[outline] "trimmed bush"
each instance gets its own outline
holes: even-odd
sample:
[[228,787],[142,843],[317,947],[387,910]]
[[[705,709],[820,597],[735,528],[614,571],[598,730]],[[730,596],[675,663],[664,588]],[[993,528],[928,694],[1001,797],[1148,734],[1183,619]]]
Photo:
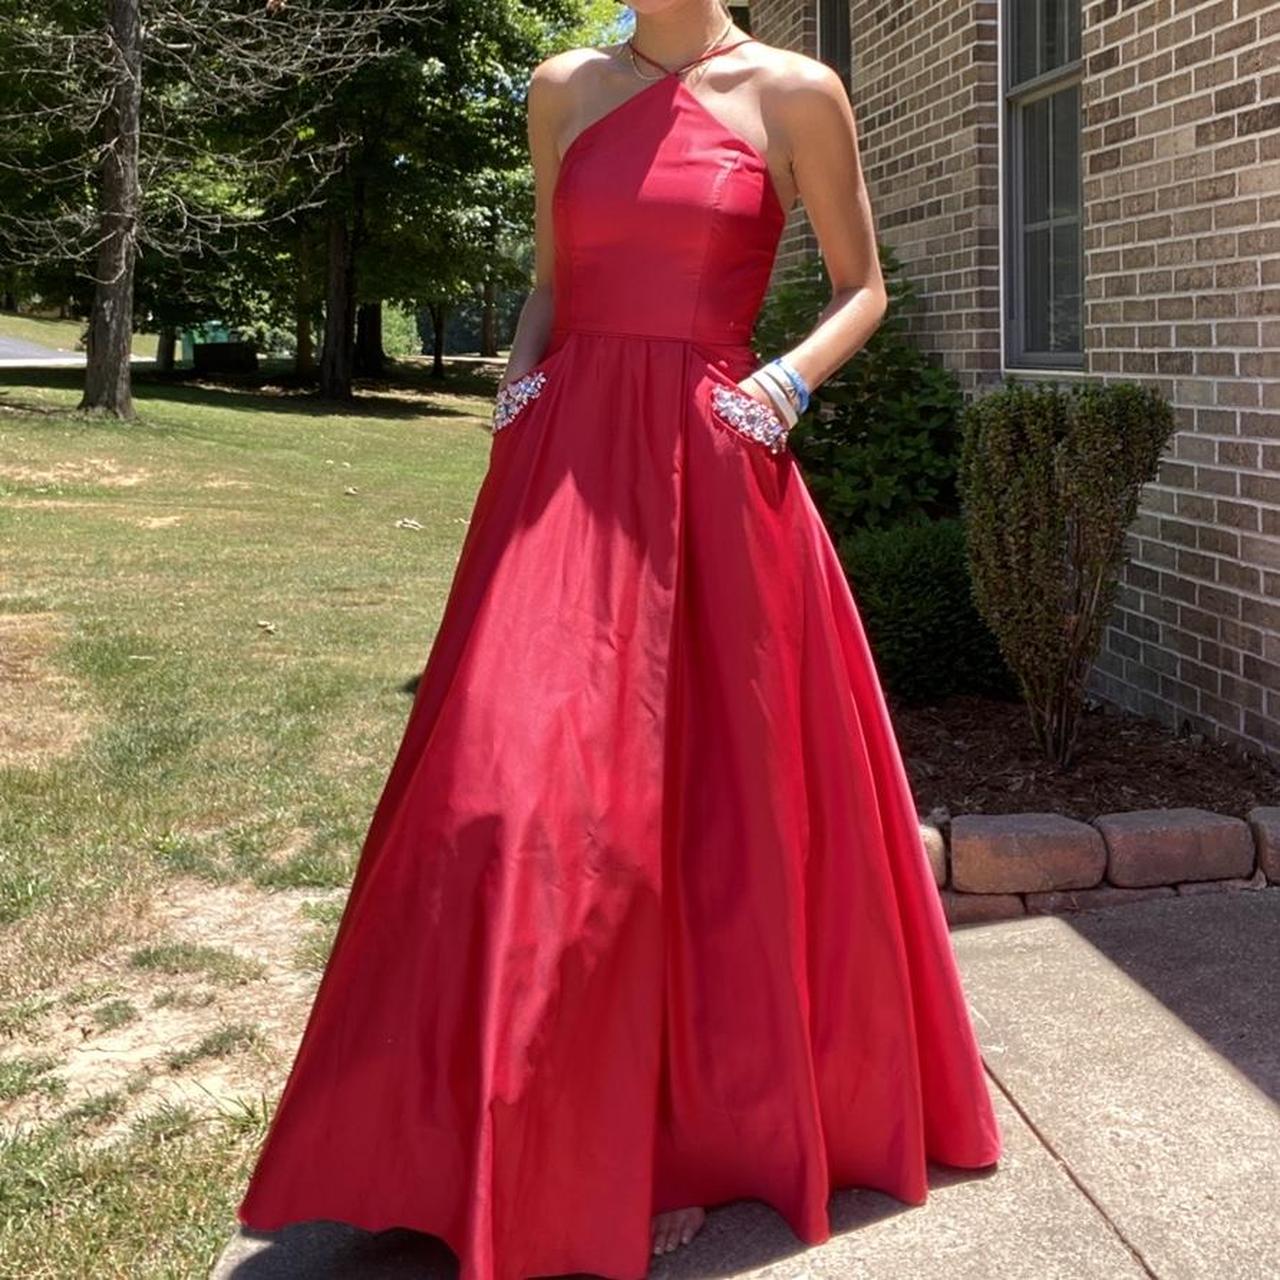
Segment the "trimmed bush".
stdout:
[[1136,515],[1142,484],[1153,478],[1175,425],[1171,406],[1156,390],[1127,382],[1062,389],[1056,384],[1009,383],[972,403],[963,414],[959,481],[969,562],[977,606],[993,632],[1026,700],[1036,740],[1052,762],[1065,767],[1074,753],[1085,684],[1114,601],[1127,532]]

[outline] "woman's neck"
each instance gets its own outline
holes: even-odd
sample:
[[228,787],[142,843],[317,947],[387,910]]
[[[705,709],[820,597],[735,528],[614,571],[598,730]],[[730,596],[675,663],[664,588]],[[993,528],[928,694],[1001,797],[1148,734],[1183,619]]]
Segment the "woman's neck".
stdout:
[[636,15],[635,30],[631,38],[635,47],[668,69],[683,66],[714,45],[740,38],[723,6],[716,0],[684,0],[655,13]]

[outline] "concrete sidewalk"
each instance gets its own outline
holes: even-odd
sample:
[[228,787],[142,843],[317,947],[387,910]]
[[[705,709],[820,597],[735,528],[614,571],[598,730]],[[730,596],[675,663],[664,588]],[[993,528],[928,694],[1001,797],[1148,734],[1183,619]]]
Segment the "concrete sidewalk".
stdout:
[[[927,1204],[912,1209],[881,1193],[847,1189],[831,1197],[832,1239],[806,1250],[772,1210],[750,1201],[714,1209],[694,1242],[652,1263],[653,1279],[735,1276],[999,1280],[1206,1280],[1275,1280],[1280,1265],[1280,887],[1162,898],[1070,916],[1045,916],[955,929],[952,933],[1006,1145],[999,1169],[981,1176],[934,1167]],[[214,1280],[340,1277],[386,1280],[456,1275],[451,1253],[429,1237],[398,1230],[370,1236],[337,1223],[294,1226],[272,1236],[235,1235],[213,1273]]]

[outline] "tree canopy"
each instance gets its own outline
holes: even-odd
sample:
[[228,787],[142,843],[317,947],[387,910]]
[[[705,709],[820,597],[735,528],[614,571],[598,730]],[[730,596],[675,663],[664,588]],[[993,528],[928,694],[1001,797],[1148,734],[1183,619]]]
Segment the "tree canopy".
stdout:
[[167,333],[207,320],[292,332],[301,368],[309,363],[313,325],[324,332],[319,370],[322,395],[349,398],[357,360],[357,314],[375,324],[378,305],[386,300],[440,314],[460,299],[526,280],[532,199],[524,126],[525,88],[530,67],[557,48],[601,40],[616,21],[616,7],[603,0],[110,0],[52,0],[39,6],[0,0],[0,274],[10,298],[35,291],[65,300],[91,318],[85,407],[130,415],[128,351],[135,311]]

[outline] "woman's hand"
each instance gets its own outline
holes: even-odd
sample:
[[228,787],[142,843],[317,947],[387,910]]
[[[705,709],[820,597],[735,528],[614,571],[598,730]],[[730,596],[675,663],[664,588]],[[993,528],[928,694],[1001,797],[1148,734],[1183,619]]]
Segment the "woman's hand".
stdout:
[[541,361],[532,362],[526,369],[518,372],[514,371],[514,366],[508,365],[501,376],[495,390],[495,397],[500,397],[505,388],[517,381],[527,373],[534,369]]
[[788,425],[781,417],[775,404],[769,394],[760,385],[751,374],[737,383],[740,390],[765,406],[785,429]]

